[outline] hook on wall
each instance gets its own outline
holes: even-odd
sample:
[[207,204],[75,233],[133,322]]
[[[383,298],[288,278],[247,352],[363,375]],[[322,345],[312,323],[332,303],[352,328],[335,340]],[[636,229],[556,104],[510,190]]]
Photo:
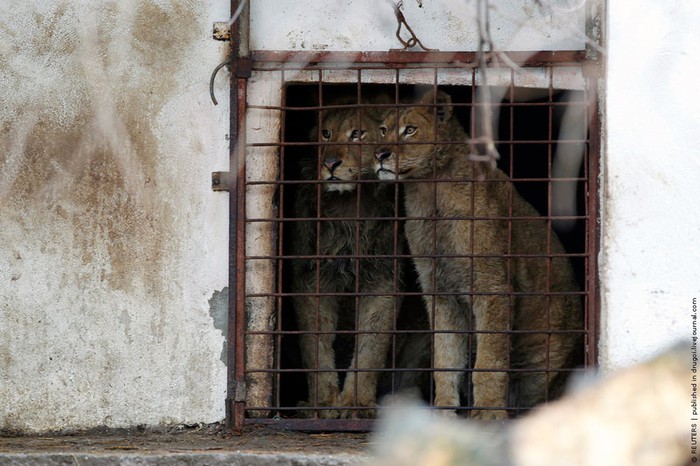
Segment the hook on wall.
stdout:
[[218,105],[218,102],[215,96],[214,91],[214,84],[215,78],[219,71],[225,66],[230,64],[231,61],[229,57],[228,59],[217,66],[214,70],[211,76],[209,86],[210,96],[214,105]]
[[[216,40],[229,41],[231,40],[231,27],[239,18],[248,0],[240,0],[235,12],[229,20],[225,22],[218,22],[214,23],[214,37]],[[210,95],[212,101],[215,105],[219,105],[214,93],[214,82],[217,74],[223,67],[232,63],[232,56],[228,56],[227,60],[218,65],[214,70],[211,76],[209,85]]]

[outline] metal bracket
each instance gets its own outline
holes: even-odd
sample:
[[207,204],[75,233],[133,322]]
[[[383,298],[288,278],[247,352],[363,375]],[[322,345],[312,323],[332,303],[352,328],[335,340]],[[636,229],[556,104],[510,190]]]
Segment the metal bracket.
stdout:
[[230,177],[230,172],[212,172],[212,191],[229,191],[230,185],[229,181]]
[[231,38],[230,33],[230,27],[229,22],[225,21],[221,22],[213,22],[213,39],[221,41],[230,41]]
[[232,74],[238,78],[250,78],[252,73],[252,60],[248,57],[239,57],[234,60]]
[[245,381],[233,381],[233,386],[234,402],[245,402],[247,397],[247,387]]

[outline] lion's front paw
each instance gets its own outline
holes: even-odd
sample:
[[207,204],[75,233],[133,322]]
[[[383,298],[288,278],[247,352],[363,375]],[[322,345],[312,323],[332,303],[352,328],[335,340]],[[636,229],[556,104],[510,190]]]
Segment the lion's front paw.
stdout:
[[376,417],[376,409],[373,407],[358,407],[358,409],[346,409],[341,411],[341,418],[346,419],[372,419]]
[[355,400],[353,395],[348,391],[341,394],[341,405],[345,407],[356,407],[359,409],[346,409],[341,411],[341,418],[346,419],[371,419],[376,417],[376,400],[372,397],[366,394],[360,394],[360,396],[364,395],[362,399]]
[[321,419],[337,419],[340,417],[341,413],[338,409],[323,409],[326,407],[322,406],[315,408],[309,408],[314,405],[307,401],[300,401],[297,403],[297,407],[302,408],[306,408],[299,411],[300,416],[304,418],[314,418],[317,416]]
[[507,411],[503,410],[474,410],[471,414],[471,419],[482,420],[504,420],[508,419]]
[[439,417],[445,419],[455,419],[458,417],[455,409],[435,409],[434,412],[436,417]]

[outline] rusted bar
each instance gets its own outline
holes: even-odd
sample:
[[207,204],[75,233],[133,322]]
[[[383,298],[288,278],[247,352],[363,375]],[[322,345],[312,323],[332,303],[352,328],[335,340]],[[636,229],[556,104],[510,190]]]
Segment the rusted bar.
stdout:
[[[236,78],[237,94],[237,104],[239,115],[239,123],[236,153],[236,168],[235,186],[237,193],[237,205],[231,206],[237,210],[236,235],[236,249],[241,252],[237,254],[235,270],[236,280],[236,289],[235,312],[237,324],[236,329],[236,339],[234,377],[238,383],[245,383],[245,269],[245,194],[246,190],[245,181],[246,177],[245,170],[245,106],[247,82],[246,78]],[[234,430],[240,430],[243,425],[245,414],[245,400],[237,397],[234,406]]]
[[[583,291],[573,292],[554,291],[544,292],[501,292],[487,292],[471,291],[469,292],[426,292],[414,293],[406,292],[396,293],[396,296],[504,296],[508,295],[517,296],[565,296],[586,295]],[[251,293],[247,295],[252,298],[259,298],[283,296],[327,296],[350,297],[357,297],[358,293],[348,292],[301,293],[277,293],[271,292],[269,293]],[[388,293],[362,292],[361,296],[386,296]],[[431,258],[435,259],[444,257],[437,255],[432,255]],[[256,332],[262,334],[268,334],[268,332]],[[253,334],[252,331],[247,334]]]
[[601,225],[598,206],[599,198],[599,170],[601,143],[600,139],[601,133],[600,127],[599,102],[597,78],[591,76],[588,80],[588,96],[590,101],[589,126],[588,165],[588,172],[587,213],[588,217],[586,226],[587,236],[586,250],[588,254],[586,274],[586,290],[588,294],[586,301],[586,325],[588,332],[586,343],[585,363],[587,367],[594,367],[598,364],[597,344],[598,340],[600,308],[598,257],[598,250],[600,243],[600,229]]
[[256,418],[256,419],[246,419],[246,425],[264,425],[272,428],[284,430],[296,430],[310,432],[331,432],[335,431],[354,432],[364,432],[372,430],[376,421],[368,419],[268,419]]
[[[447,369],[431,368],[402,368],[390,367],[388,368],[373,368],[351,369],[347,368],[325,369],[312,368],[308,369],[298,368],[285,369],[281,368],[261,369],[251,369],[248,373],[278,373],[285,372],[290,373],[343,372],[413,372],[423,370],[441,371],[466,370],[451,368]],[[338,331],[284,331],[280,332],[270,331],[250,331],[249,335],[320,335],[355,335],[366,334],[366,331],[356,330],[340,330]],[[373,334],[424,334],[428,335],[443,334],[476,334],[475,330],[464,330],[460,331],[450,330],[443,331],[431,330],[416,330],[396,331],[388,330],[386,331],[372,331]],[[540,330],[513,330],[506,332],[511,335],[544,334],[586,334],[587,330],[559,330],[544,329]],[[523,368],[519,369],[505,368],[498,371],[523,372],[532,372],[534,368]],[[496,331],[480,330],[479,334],[503,334],[503,331]],[[553,371],[562,371],[567,372],[576,368],[549,369]],[[269,406],[260,408],[248,408],[252,410],[270,410]]]
[[[339,372],[343,373],[358,372],[377,372],[381,373],[388,372],[414,372],[417,370],[430,370],[434,372],[452,372],[458,370],[462,370],[466,372],[491,372],[494,370],[489,368],[483,369],[467,368],[463,369],[449,368],[408,368],[346,369],[288,369],[278,369],[260,369],[250,370],[250,374],[257,373],[294,373]],[[544,366],[537,368],[502,368],[497,371],[501,372],[514,373],[529,373],[545,369],[551,372],[585,372],[585,368],[571,368],[565,367],[552,370]],[[439,334],[473,334],[477,333],[482,334],[486,334],[503,335],[504,331],[473,331],[424,331],[423,333],[434,335]],[[582,333],[585,331],[555,331],[542,330],[538,331],[530,331],[508,332],[510,334],[573,334]],[[317,406],[317,408],[359,410],[366,409],[372,409],[367,407],[355,406],[342,407],[340,406]],[[249,411],[269,411],[270,407],[249,407]],[[298,407],[275,407],[281,411],[289,411],[298,410]],[[256,332],[250,334],[261,335],[266,335],[270,333]],[[324,332],[324,334],[333,334],[336,332]],[[376,332],[390,334],[390,332]],[[363,332],[356,332],[359,334],[365,333]]]
[[[254,63],[276,63],[313,65],[324,64],[347,64],[351,63],[395,65],[399,64],[462,65],[472,65],[477,66],[478,58],[477,52],[433,52],[397,51],[377,51],[367,52],[363,51],[337,52],[278,51],[277,51],[257,50],[251,52],[251,58]],[[513,62],[523,66],[538,66],[551,63],[561,63],[568,62],[575,63],[587,61],[586,52],[579,50],[569,50],[567,51],[523,51],[501,52]],[[486,59],[487,63],[493,59],[494,54],[486,53]]]
[[[243,425],[245,416],[245,276],[245,109],[247,84],[246,77],[238,77],[232,72],[230,80],[230,148],[229,231],[229,308],[227,362],[228,366],[227,377],[226,426],[229,431],[240,431]],[[247,27],[240,28],[241,18],[231,25],[231,45],[232,63],[240,59],[240,51],[241,34],[247,33]],[[241,0],[231,0],[231,12],[236,11]]]

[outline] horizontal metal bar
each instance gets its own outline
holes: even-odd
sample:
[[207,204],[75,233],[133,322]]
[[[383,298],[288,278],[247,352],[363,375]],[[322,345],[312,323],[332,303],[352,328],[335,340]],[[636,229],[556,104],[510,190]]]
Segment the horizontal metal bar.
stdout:
[[530,216],[512,217],[504,216],[482,217],[420,217],[359,217],[312,217],[290,218],[278,219],[280,218],[249,218],[245,220],[248,222],[281,222],[288,223],[314,221],[326,222],[349,221],[402,221],[419,220],[442,221],[523,221],[550,220],[554,221],[561,220],[573,220],[586,219],[586,216],[565,216]]
[[248,293],[246,297],[253,298],[270,298],[302,296],[320,297],[324,296],[351,297],[367,297],[378,296],[382,297],[391,296],[500,296],[504,297],[511,296],[540,296],[544,297],[551,296],[575,296],[586,295],[586,290],[581,291],[561,292],[550,291],[548,292],[529,292],[513,291],[491,292],[463,291],[456,292],[442,291],[401,292],[392,293],[380,292],[338,292],[316,293],[288,293],[282,292],[276,293],[272,292],[266,293]]
[[[483,179],[450,179],[428,180],[417,179],[413,180],[395,180],[391,181],[374,179],[344,180],[344,184],[368,185],[385,184],[422,183],[434,183],[438,184],[447,183],[509,183],[535,183],[552,182],[556,183],[569,182],[582,182],[588,180],[585,178],[572,177],[550,178],[534,178],[509,178],[508,180],[487,178]],[[246,186],[292,185],[325,185],[337,183],[339,181],[331,180],[274,180],[269,181],[246,181]],[[510,218],[528,218],[526,217],[507,217]],[[576,218],[584,218],[580,216]]]
[[464,367],[465,368],[436,368],[428,367],[406,368],[396,368],[389,367],[385,368],[370,368],[354,369],[346,368],[316,369],[293,368],[267,369],[247,369],[246,373],[336,373],[377,373],[394,372],[398,373],[423,372],[450,372],[473,373],[491,373],[495,372],[500,373],[562,373],[585,372],[585,368],[574,367],[570,368],[561,368],[555,369],[543,367],[523,368],[484,368],[480,369]]
[[[248,109],[280,111],[323,111],[341,109],[363,109],[368,108],[372,109],[383,108],[393,109],[415,107],[435,107],[441,104],[424,104],[412,102],[406,103],[398,102],[385,104],[371,103],[366,103],[327,105],[300,106],[262,105],[249,104]],[[567,108],[573,105],[579,105],[586,106],[590,104],[585,101],[570,101],[514,102],[503,101],[499,102],[453,102],[450,104],[454,107],[472,108],[475,107],[505,107],[503,108],[518,107],[528,108],[533,107],[562,107]],[[356,83],[360,86],[365,83]]]
[[[301,146],[381,146],[381,142],[370,143],[346,141],[338,142],[302,141],[304,142],[290,141],[282,141],[278,142],[256,143],[248,143],[246,147],[278,147]],[[580,144],[589,143],[588,139],[552,139],[548,140],[493,140],[494,144],[516,145],[535,144]],[[435,140],[413,141],[402,141],[400,145],[462,145],[478,144],[482,142],[480,139],[469,139],[462,141],[445,141]]]
[[473,258],[477,259],[486,258],[528,258],[535,259],[564,258],[579,257],[584,258],[589,256],[584,252],[578,253],[554,253],[532,254],[458,254],[425,254],[421,255],[403,254],[394,254],[370,255],[366,254],[346,255],[288,255],[284,254],[278,255],[274,254],[268,255],[256,255],[246,256],[246,260],[314,260],[343,259],[355,260],[364,259],[370,260],[375,259],[413,259],[417,258],[438,259],[469,259]]
[[[283,69],[305,68],[338,64],[343,65],[344,69],[352,69],[351,64],[369,64],[384,65],[393,69],[398,65],[443,65],[453,67],[475,68],[479,66],[479,57],[477,52],[424,52],[402,51],[356,51],[334,52],[317,52],[276,50],[253,50],[250,55],[253,65],[253,69],[268,69],[262,65],[283,64]],[[524,67],[539,66],[550,64],[556,64],[560,66],[566,63],[579,64],[589,61],[595,61],[587,57],[585,50],[566,50],[562,51],[518,51],[500,52],[512,62]],[[486,64],[493,64],[493,59],[497,57],[497,53],[486,53]],[[498,67],[504,67],[503,63],[499,63]]]
[[[276,419],[252,418],[246,418],[244,425],[263,425],[271,428],[283,430],[293,430],[311,432],[332,432],[336,431],[351,432],[365,432],[373,430],[376,421],[371,419],[286,419],[282,418]],[[269,411],[273,408],[267,407],[268,408],[256,408],[265,411]],[[257,410],[253,407],[247,407],[247,410],[252,411]],[[294,411],[298,411],[302,408],[293,408]],[[281,408],[274,408],[278,410]],[[303,408],[307,410],[310,408]]]
[[[342,334],[349,335],[365,335],[370,334],[375,335],[389,334],[387,335],[418,334],[432,335],[441,334],[464,334],[468,335],[487,334],[509,335],[556,334],[586,334],[586,329],[578,329],[556,330],[552,329],[532,330],[519,330],[497,331],[481,330],[477,331],[471,330],[442,330],[412,329],[410,330],[363,331],[354,330],[316,331],[285,330],[269,331],[249,331],[245,334],[252,335],[273,335],[277,336],[292,335],[313,335],[313,336]],[[275,371],[278,369],[270,369],[270,371]],[[329,369],[329,371],[333,371],[337,369]],[[412,369],[405,369],[410,371]],[[319,369],[313,370],[318,371]]]

